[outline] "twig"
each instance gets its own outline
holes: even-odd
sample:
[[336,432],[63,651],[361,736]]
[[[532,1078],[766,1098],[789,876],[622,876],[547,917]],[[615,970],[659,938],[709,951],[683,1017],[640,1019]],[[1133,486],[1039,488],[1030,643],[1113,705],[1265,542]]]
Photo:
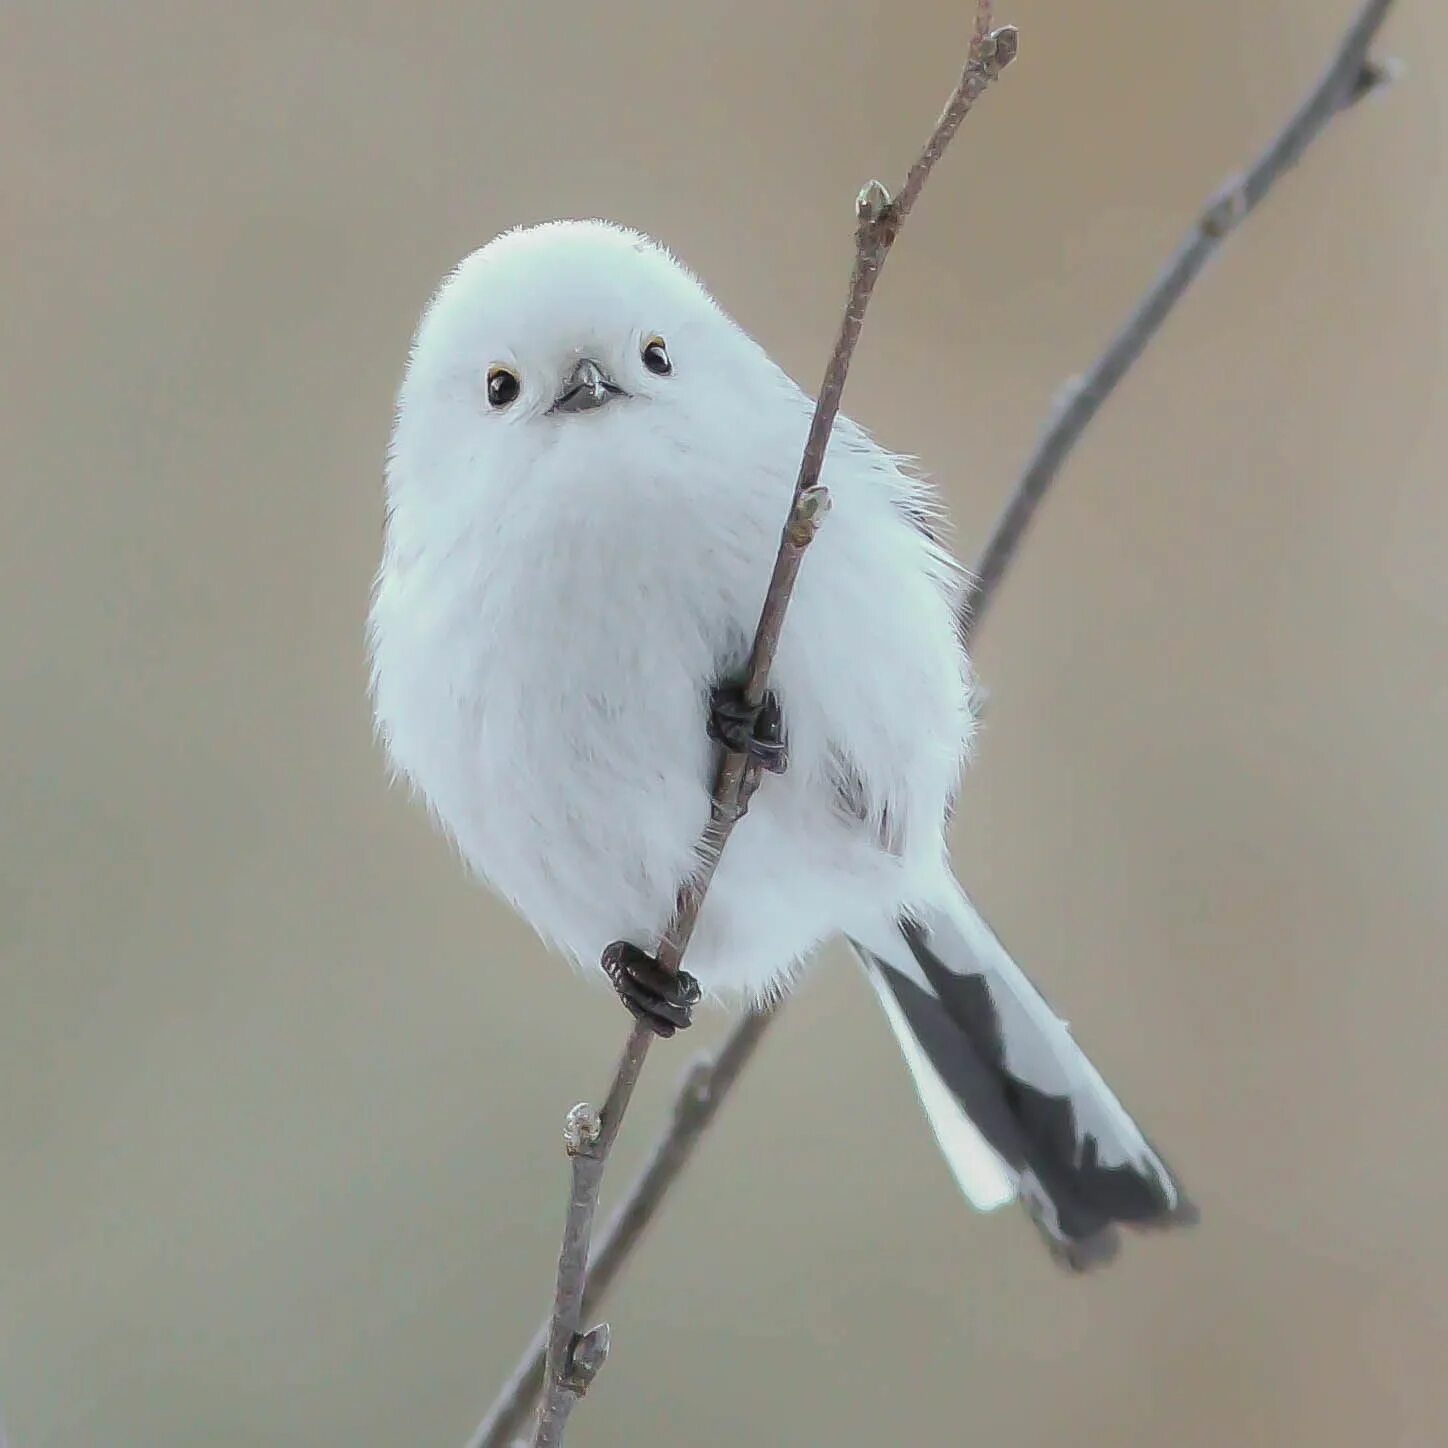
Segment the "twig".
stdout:
[[[1391,73],[1366,55],[1393,0],[1368,0],[1345,35],[1331,65],[1294,116],[1251,169],[1221,191],[1098,360],[1068,388],[980,556],[962,603],[962,631],[973,636],[1044,494],[1054,482],[1068,453],[1229,231],[1249,213],[1340,111],[1391,78]],[[578,1319],[599,1307],[625,1258],[663,1202],[703,1132],[733,1088],[780,1006],[768,1014],[747,1014],[734,1025],[713,1058],[694,1066],[675,1101],[674,1115],[657,1144],[648,1165],[631,1186],[601,1240],[587,1278]],[[541,1388],[550,1324],[543,1324],[468,1448],[510,1448]],[[633,1070],[622,1098],[625,1103],[643,1056],[630,1068],[627,1054],[615,1082]],[[615,1093],[611,1092],[604,1114],[608,1118]]]
[[[620,1204],[602,1232],[590,1260],[582,1307],[585,1318],[600,1306],[619,1271],[693,1153],[694,1146],[713,1119],[775,1017],[772,1010],[746,1013],[731,1029],[726,1040],[712,1056],[700,1056],[688,1068],[674,1101],[672,1116],[643,1169],[624,1193]],[[469,1448],[492,1448],[512,1444],[529,1416],[542,1385],[550,1322],[543,1323],[484,1421],[469,1441]]]
[[961,607],[966,635],[977,626],[1034,513],[1074,444],[1180,299],[1229,234],[1251,213],[1281,176],[1295,164],[1336,115],[1391,79],[1391,69],[1374,63],[1367,54],[1394,0],[1367,0],[1346,33],[1330,65],[1286,125],[1247,171],[1231,179],[1214,196],[1191,231],[1107,347],[1086,373],[1070,381],[1059,396],[1056,411],[998,521],[976,567]]
[[[771,578],[761,610],[743,688],[744,702],[757,706],[764,700],[768,678],[801,562],[828,510],[829,496],[818,481],[870,296],[899,230],[934,167],[975,102],[1016,55],[1015,29],[991,30],[992,0],[978,0],[976,22],[965,67],[951,98],[895,199],[876,180],[858,194],[854,261],[846,307],[817,400]],[[607,1330],[581,1331],[588,1244],[604,1166],[652,1040],[652,1033],[641,1021],[633,1028],[601,1113],[579,1106],[570,1113],[568,1142],[572,1181],[545,1364],[544,1393],[534,1440],[535,1448],[557,1448],[574,1404],[584,1394],[607,1354]],[[720,857],[758,782],[758,769],[745,755],[726,750],[715,782],[710,819],[698,844],[699,868],[680,890],[675,913],[660,942],[656,957],[667,970],[676,971],[686,950]]]

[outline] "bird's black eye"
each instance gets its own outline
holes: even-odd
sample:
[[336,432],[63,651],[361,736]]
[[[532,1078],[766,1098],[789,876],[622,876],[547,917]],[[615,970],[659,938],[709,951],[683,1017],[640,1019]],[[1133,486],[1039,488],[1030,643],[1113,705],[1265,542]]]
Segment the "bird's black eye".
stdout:
[[663,339],[655,334],[645,345],[642,350],[642,359],[645,366],[650,372],[660,376],[668,376],[672,370],[672,365]]
[[506,407],[520,395],[521,385],[518,376],[508,368],[500,365],[493,365],[489,370],[487,376],[487,394],[490,405],[496,409]]

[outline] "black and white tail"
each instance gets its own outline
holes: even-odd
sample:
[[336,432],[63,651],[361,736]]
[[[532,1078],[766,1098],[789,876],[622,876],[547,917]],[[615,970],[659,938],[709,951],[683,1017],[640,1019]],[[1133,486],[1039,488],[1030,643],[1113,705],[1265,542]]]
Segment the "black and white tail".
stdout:
[[963,1192],[977,1209],[990,1210],[1018,1197],[1024,1202],[1057,1257],[1077,1270],[1111,1258],[1118,1245],[1117,1223],[1144,1228],[1194,1221],[1196,1215],[1171,1173],[1059,1019],[958,888],[939,904],[906,921],[854,942],[901,1046],[937,1140]]

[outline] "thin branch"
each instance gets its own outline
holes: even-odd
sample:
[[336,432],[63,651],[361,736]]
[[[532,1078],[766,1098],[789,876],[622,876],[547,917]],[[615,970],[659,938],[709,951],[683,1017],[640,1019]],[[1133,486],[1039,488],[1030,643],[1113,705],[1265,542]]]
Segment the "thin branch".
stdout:
[[1256,208],[1279,178],[1296,163],[1335,116],[1392,78],[1391,68],[1375,64],[1367,54],[1394,0],[1367,0],[1345,34],[1332,61],[1300,107],[1253,165],[1221,188],[1114,338],[1087,372],[1069,382],[1058,399],[1056,411],[1007,504],[978,563],[961,607],[966,636],[977,626],[1034,513],[1075,443],[1191,284],[1230,233]]
[[[965,66],[955,90],[895,199],[875,180],[858,195],[854,261],[846,307],[816,403],[772,575],[761,610],[743,689],[746,703],[761,704],[801,561],[828,511],[829,496],[819,479],[870,296],[899,231],[931,172],[974,103],[1016,55],[1015,29],[991,30],[992,0],[978,0],[976,22]],[[572,1410],[607,1355],[606,1333],[582,1331],[583,1298],[589,1237],[604,1167],[653,1037],[641,1021],[634,1025],[601,1113],[577,1106],[568,1118],[572,1183],[545,1362],[545,1387],[534,1440],[535,1448],[557,1448]],[[674,916],[660,942],[656,957],[667,970],[676,971],[686,950],[719,860],[759,781],[759,769],[742,754],[726,750],[715,782],[710,819],[698,844],[699,869],[680,889]],[[579,1361],[580,1349],[587,1349],[587,1371]]]
[[[733,1025],[726,1040],[713,1055],[699,1057],[688,1067],[674,1101],[671,1119],[655,1145],[644,1167],[622,1196],[621,1203],[601,1233],[590,1261],[582,1307],[584,1320],[601,1305],[617,1275],[690,1158],[697,1143],[733,1087],[775,1017],[772,1011],[748,1012]],[[470,1440],[469,1448],[496,1448],[513,1443],[532,1411],[542,1385],[550,1322],[543,1323],[484,1421]]]
[[[1339,112],[1393,77],[1367,55],[1393,0],[1368,0],[1346,34],[1329,68],[1295,115],[1250,170],[1221,191],[1093,367],[1071,385],[1018,482],[977,563],[962,608],[964,631],[974,634],[1041,501],[1076,442],[1228,232],[1250,212]],[[736,1022],[713,1057],[695,1064],[675,1100],[673,1115],[644,1170],[630,1187],[604,1233],[586,1278],[576,1322],[599,1307],[616,1275],[686,1165],[697,1142],[737,1082],[779,1006],[769,1013],[749,1013]],[[510,1448],[541,1391],[550,1324],[543,1324],[468,1448]],[[633,1055],[639,1032],[633,1034],[603,1112],[604,1128],[623,1111],[643,1058]],[[896,203],[914,200],[934,160],[926,146],[920,182],[911,190],[909,177]],[[965,112],[953,119],[949,106],[932,140],[943,133],[947,141]]]

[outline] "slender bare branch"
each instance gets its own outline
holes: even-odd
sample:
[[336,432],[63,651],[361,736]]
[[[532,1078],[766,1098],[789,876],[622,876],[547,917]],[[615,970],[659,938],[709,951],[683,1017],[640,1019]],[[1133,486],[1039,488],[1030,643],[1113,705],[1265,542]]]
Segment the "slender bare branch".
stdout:
[[[613,1282],[691,1156],[693,1149],[723,1103],[775,1017],[773,1011],[749,1012],[738,1021],[715,1053],[697,1058],[687,1070],[674,1101],[670,1121],[656,1143],[645,1166],[623,1194],[621,1202],[600,1235],[590,1261],[582,1307],[583,1321],[602,1304]],[[528,1419],[542,1385],[550,1322],[543,1323],[484,1421],[470,1440],[469,1448],[495,1448],[512,1443]]]
[[1009,565],[1035,511],[1079,437],[1228,235],[1248,216],[1336,115],[1391,78],[1391,69],[1372,62],[1368,52],[1394,0],[1367,0],[1344,36],[1330,64],[1301,105],[1252,166],[1221,188],[1110,343],[1088,370],[1062,388],[1055,413],[1014,490],[975,569],[961,612],[967,636],[978,625],[1002,574]]
[[[1391,72],[1367,55],[1393,0],[1368,0],[1344,37],[1331,65],[1296,113],[1251,169],[1221,190],[1123,326],[1089,370],[1069,386],[978,560],[962,607],[963,629],[970,635],[977,628],[1040,503],[1073,446],[1224,238],[1261,200],[1339,112],[1391,78]],[[690,1158],[695,1145],[738,1080],[778,1008],[770,1013],[745,1015],[732,1028],[713,1057],[692,1067],[675,1101],[673,1115],[643,1171],[628,1190],[597,1247],[573,1322],[598,1308],[621,1267]],[[543,1324],[468,1448],[510,1448],[541,1391],[551,1324]],[[633,1032],[602,1113],[602,1143],[610,1145],[648,1047],[648,1032]],[[897,220],[913,201],[974,96],[957,113],[961,85],[894,203]],[[852,352],[860,327],[848,308],[826,383],[828,387],[841,344]],[[875,182],[861,194],[861,211],[889,206],[888,198]],[[598,1345],[590,1333],[592,1372],[597,1370]],[[1009,56],[1014,54],[1014,32],[998,32],[997,44],[1008,34]],[[844,375],[832,403],[837,412]],[[855,302],[857,277],[852,277],[851,304]]]
[[[992,0],[978,0],[976,22],[965,67],[953,94],[896,199],[878,182],[871,182],[857,197],[855,255],[846,307],[817,400],[775,562],[757,626],[743,690],[746,703],[762,702],[800,564],[828,510],[828,491],[818,483],[869,298],[899,231],[933,168],[974,103],[1016,54],[1016,31],[991,29]],[[640,1021],[633,1028],[601,1114],[588,1120],[591,1129],[570,1140],[572,1183],[545,1362],[544,1392],[534,1439],[535,1448],[557,1448],[572,1409],[603,1361],[596,1334],[581,1331],[588,1241],[604,1167],[653,1037]],[[759,781],[759,769],[742,754],[726,750],[716,779],[710,819],[698,845],[699,868],[680,890],[675,913],[659,944],[656,957],[667,970],[676,971],[685,953],[719,860]],[[589,1343],[591,1369],[585,1376],[577,1360],[579,1346]],[[569,1120],[574,1123],[586,1108],[575,1108]]]

